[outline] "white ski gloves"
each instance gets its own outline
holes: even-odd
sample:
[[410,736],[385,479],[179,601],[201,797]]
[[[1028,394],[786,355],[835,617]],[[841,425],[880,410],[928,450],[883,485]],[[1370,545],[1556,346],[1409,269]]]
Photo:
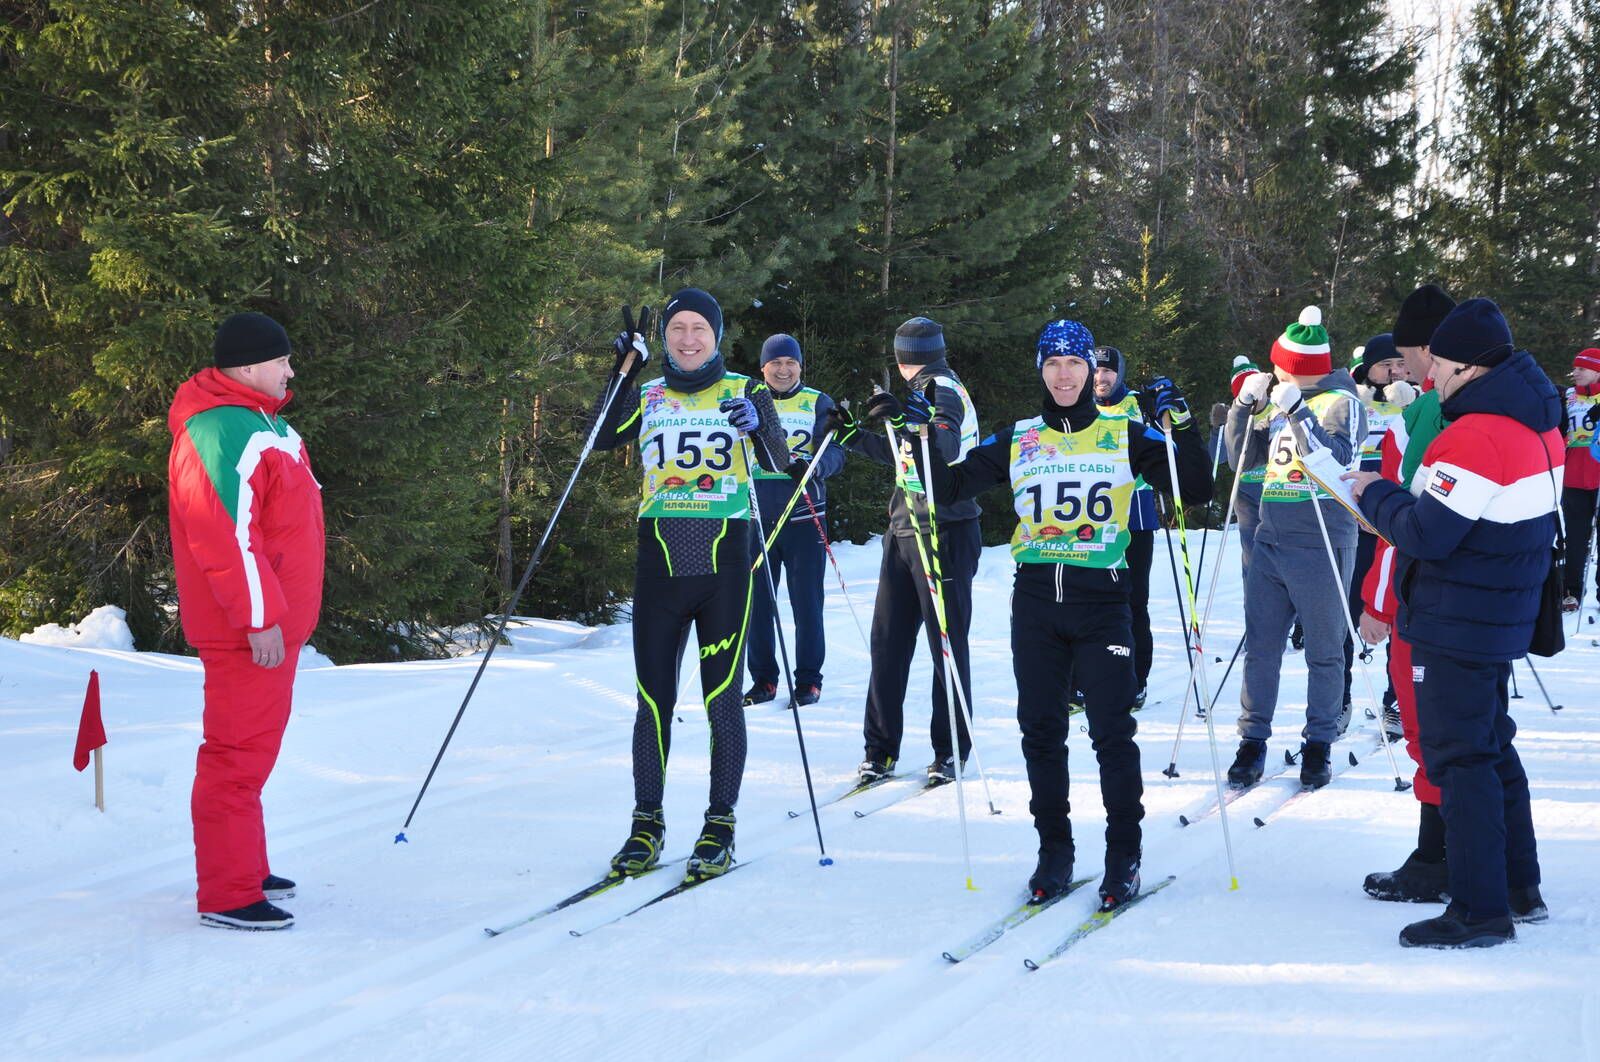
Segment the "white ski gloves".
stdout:
[[1384,390],[1386,400],[1402,408],[1406,407],[1416,400],[1420,393],[1416,387],[1407,381],[1394,381],[1387,385]]
[[1301,390],[1294,382],[1290,381],[1280,382],[1271,392],[1271,403],[1286,415],[1291,415],[1302,406]]
[[1259,409],[1264,403],[1271,388],[1274,378],[1270,373],[1258,372],[1247,377],[1239,392],[1238,400],[1252,409]]

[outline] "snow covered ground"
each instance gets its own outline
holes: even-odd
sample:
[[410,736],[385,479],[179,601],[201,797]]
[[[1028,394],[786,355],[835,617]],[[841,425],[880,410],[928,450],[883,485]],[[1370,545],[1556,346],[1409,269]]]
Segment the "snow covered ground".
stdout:
[[[1547,711],[1527,667],[1518,665],[1520,748],[1531,777],[1551,922],[1521,929],[1516,945],[1472,954],[1402,951],[1397,929],[1434,909],[1377,904],[1359,890],[1364,873],[1398,865],[1415,840],[1415,801],[1397,793],[1381,751],[1259,829],[1251,824],[1271,794],[1252,794],[1229,809],[1241,888],[1230,892],[1219,821],[1177,826],[1213,785],[1203,723],[1186,725],[1177,781],[1164,779],[1184,688],[1183,649],[1164,548],[1159,545],[1153,603],[1158,651],[1150,704],[1139,717],[1147,788],[1145,882],[1178,881],[1036,974],[1024,970],[1092,909],[1086,889],[958,967],[939,956],[1019,901],[1035,850],[1013,710],[1008,634],[1009,560],[1002,549],[986,550],[977,590],[973,644],[979,748],[1001,816],[988,816],[977,784],[967,789],[976,892],[966,890],[953,788],[855,819],[848,804],[823,811],[831,867],[820,867],[804,790],[791,716],[771,705],[750,710],[751,753],[739,818],[738,873],[577,940],[572,936],[665,887],[667,871],[491,941],[481,929],[527,914],[591,881],[626,833],[631,797],[628,744],[634,703],[629,631],[530,620],[496,656],[408,836],[392,842],[478,659],[304,669],[280,765],[265,794],[274,871],[299,880],[292,933],[239,935],[196,924],[188,799],[199,729],[201,670],[194,659],[81,646],[98,638],[55,634],[50,645],[0,640],[0,1055],[14,1059],[146,1054],[167,1058],[548,1058],[837,1057],[1230,1059],[1255,1057],[1562,1060],[1600,1057],[1600,901],[1595,884],[1600,815],[1600,628],[1589,624],[1564,656],[1537,665],[1561,713]],[[868,654],[830,576],[826,693],[801,716],[820,798],[842,791],[858,762]],[[680,703],[667,800],[669,857],[687,854],[705,802],[707,747],[695,680]],[[89,668],[101,672],[106,730],[107,812],[92,808],[92,779],[69,768],[78,712]],[[1071,738],[1080,874],[1098,874],[1101,808],[1086,734]],[[1227,658],[1242,628],[1236,557],[1229,548],[1209,651]],[[878,552],[876,544],[838,550],[863,623],[869,618]],[[926,763],[927,662],[914,668],[905,763]],[[1273,756],[1297,742],[1304,666],[1291,655]],[[1218,738],[1225,766],[1232,749],[1238,669],[1218,702]]]

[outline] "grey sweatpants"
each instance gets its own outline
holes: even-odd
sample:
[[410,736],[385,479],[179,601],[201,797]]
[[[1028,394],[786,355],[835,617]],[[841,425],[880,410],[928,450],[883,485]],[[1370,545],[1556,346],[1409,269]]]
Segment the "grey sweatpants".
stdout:
[[1347,596],[1353,563],[1354,547],[1334,547],[1341,574],[1337,584],[1324,546],[1288,546],[1255,540],[1246,585],[1245,610],[1247,646],[1238,727],[1240,738],[1269,739],[1279,692],[1280,673],[1286,640],[1297,614],[1305,632],[1304,653],[1308,669],[1307,722],[1301,736],[1308,741],[1333,742],[1343,702]]

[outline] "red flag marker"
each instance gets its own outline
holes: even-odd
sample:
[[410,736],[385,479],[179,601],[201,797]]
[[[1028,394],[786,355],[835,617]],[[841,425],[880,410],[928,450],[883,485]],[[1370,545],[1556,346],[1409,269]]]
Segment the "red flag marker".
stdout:
[[80,720],[73,760],[73,767],[81,772],[88,766],[92,751],[96,770],[96,807],[104,811],[103,776],[100,750],[107,742],[101,714],[100,691],[97,671],[91,669]]

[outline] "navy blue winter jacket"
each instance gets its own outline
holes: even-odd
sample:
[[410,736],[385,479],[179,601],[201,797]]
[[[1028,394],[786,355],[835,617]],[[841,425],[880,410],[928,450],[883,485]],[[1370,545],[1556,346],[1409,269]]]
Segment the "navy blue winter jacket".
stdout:
[[1564,456],[1560,392],[1527,352],[1518,352],[1484,376],[1462,387],[1442,405],[1447,428],[1429,445],[1411,485],[1415,495],[1386,480],[1368,485],[1360,502],[1364,514],[1397,551],[1398,632],[1413,645],[1449,655],[1485,661],[1509,661],[1522,657],[1529,648],[1542,585],[1550,568]]

